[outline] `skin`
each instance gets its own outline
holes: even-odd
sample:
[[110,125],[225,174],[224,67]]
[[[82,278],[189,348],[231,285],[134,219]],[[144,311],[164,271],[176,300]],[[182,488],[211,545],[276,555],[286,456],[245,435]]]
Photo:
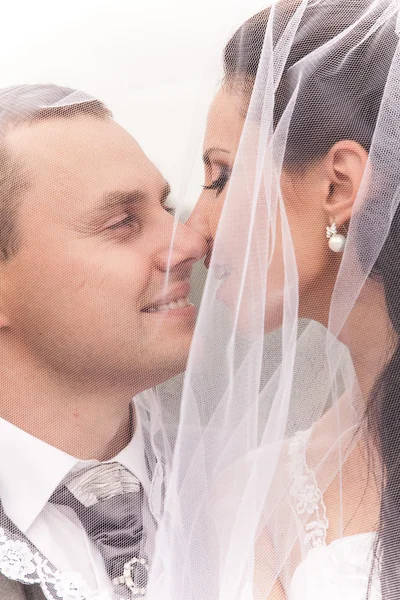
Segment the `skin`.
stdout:
[[[295,252],[299,281],[299,313],[302,317],[313,318],[323,323],[327,323],[329,302],[341,259],[329,250],[325,235],[325,227],[335,218],[338,223],[338,215],[332,213],[329,195],[329,176],[324,171],[324,165],[316,165],[312,169],[296,174],[283,171],[281,178],[281,189]],[[243,104],[240,99],[230,87],[222,87],[210,107],[204,145],[205,186],[211,186],[221,175],[226,177],[226,184],[217,190],[204,190],[187,224],[207,238],[209,244],[208,261],[211,254],[213,243],[227,192],[229,178],[232,171],[246,116],[240,108]],[[272,330],[280,325],[282,316],[279,305],[282,301],[283,287],[283,258],[280,215],[278,213],[275,246],[269,271],[269,286],[270,301],[266,309],[266,330]],[[320,202],[316,203],[315,198],[321,198]],[[271,320],[267,315],[274,315]]]
[[[334,222],[345,230],[350,220],[353,208],[367,164],[368,155],[364,148],[352,140],[342,140],[335,144],[325,156],[300,171],[284,168],[280,177],[280,188],[297,267],[299,296],[298,317],[317,321],[328,327],[330,302],[342,255],[333,253],[328,247],[325,231],[326,226]],[[212,251],[229,185],[229,180],[237,154],[245,120],[243,100],[235,89],[226,84],[217,94],[210,108],[204,143],[205,186],[215,189],[204,189],[190,218],[188,224],[208,240],[206,264],[213,267]],[[324,494],[329,522],[328,543],[342,536],[342,523],[346,535],[375,531],[379,520],[380,490],[379,477],[373,480],[368,469],[371,459],[364,445],[356,445],[343,467],[342,471],[330,484]],[[340,335],[340,340],[348,346],[364,397],[368,397],[375,381],[390,354],[392,331],[387,312],[383,288],[378,281],[367,279]],[[276,239],[269,265],[264,327],[267,333],[282,325],[283,256],[281,226],[281,216],[277,214]],[[233,233],[222,239],[227,244],[223,249],[231,270],[218,297],[234,311],[240,282],[235,280],[235,264],[239,264],[243,249],[236,250],[239,244]],[[267,570],[271,569],[271,580],[276,580],[274,565],[267,564],[266,557],[275,555],[265,536],[256,545],[261,558],[256,563],[255,579],[260,591],[269,579]],[[315,439],[329,440],[328,431],[335,431],[336,416],[330,410],[316,426]],[[240,189],[240,180],[236,180],[236,214],[241,225],[246,216],[246,208],[240,213],[245,196]],[[278,580],[268,596],[272,600],[280,600],[286,597],[282,584]],[[341,495],[343,488],[349,493],[344,502]],[[238,325],[247,328],[246,318]],[[243,304],[246,305],[246,284]],[[234,204],[235,198],[232,194],[229,199]],[[371,321],[371,309],[375,317]],[[229,238],[235,240],[230,246]]]
[[131,136],[112,120],[77,116],[69,119],[53,119],[20,126],[9,132],[7,142],[16,159],[22,162],[31,183],[23,195],[18,217],[21,244],[15,256],[0,265],[1,296],[0,301],[0,375],[2,383],[1,415],[36,436],[80,458],[106,458],[114,455],[127,443],[130,435],[128,413],[130,400],[136,393],[167,379],[184,369],[193,332],[195,313],[193,307],[164,313],[149,313],[142,310],[166,295],[187,296],[192,265],[204,255],[205,243],[201,235],[179,223],[170,251],[174,220],[164,206],[169,192],[168,184]]
[[[326,156],[300,171],[283,169],[280,178],[280,187],[294,252],[298,277],[299,299],[298,318],[312,319],[328,326],[330,302],[342,255],[329,250],[325,232],[326,225],[335,222],[340,229],[347,227],[368,160],[368,154],[357,142],[344,140],[335,144]],[[235,90],[225,85],[217,94],[210,108],[204,142],[204,156],[205,188],[220,180],[221,185],[216,189],[204,189],[187,224],[203,236],[208,242],[206,265],[210,264],[214,241],[229,186],[229,181],[237,153],[245,119],[242,100]],[[358,367],[366,393],[371,386],[382,363],[376,352],[376,336],[386,332],[389,337],[391,332],[382,287],[370,279],[364,286],[356,305],[340,337],[352,350],[353,361]],[[272,331],[281,325],[282,319],[284,259],[282,245],[281,215],[277,214],[276,237],[268,270],[268,282],[265,309],[265,332]],[[236,280],[235,263],[239,264],[244,251],[232,234],[232,243],[223,249],[233,271],[222,286],[233,293],[222,292],[219,298],[234,310],[232,298],[236,297],[240,282]],[[248,211],[241,195],[240,199],[231,198],[231,202],[238,202],[234,209],[239,215],[238,220],[245,219]],[[365,311],[370,310],[371,300],[376,304],[376,322],[365,322]],[[361,356],[357,356],[362,347]]]

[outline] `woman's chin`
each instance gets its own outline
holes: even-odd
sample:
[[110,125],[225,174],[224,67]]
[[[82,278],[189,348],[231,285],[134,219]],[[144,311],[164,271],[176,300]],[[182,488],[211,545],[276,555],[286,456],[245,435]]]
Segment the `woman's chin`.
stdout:
[[271,291],[265,304],[261,298],[256,299],[250,297],[246,298],[246,291],[239,306],[237,300],[238,294],[236,289],[233,290],[227,283],[223,283],[220,287],[217,293],[218,300],[228,308],[235,323],[235,327],[240,335],[245,338],[251,339],[255,339],[261,335],[271,333],[281,327],[283,322],[283,293],[280,291]]

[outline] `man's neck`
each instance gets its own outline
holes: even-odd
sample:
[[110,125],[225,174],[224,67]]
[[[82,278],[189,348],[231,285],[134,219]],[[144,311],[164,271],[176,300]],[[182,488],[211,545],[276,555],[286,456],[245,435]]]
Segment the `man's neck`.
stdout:
[[[120,387],[100,385],[89,390],[84,386],[80,389],[76,386],[69,386],[65,380],[62,384],[49,375],[45,370],[33,365],[28,361],[14,360],[0,348],[0,416],[28,433],[61,450],[82,460],[90,459],[107,460],[118,454],[129,442],[135,427],[135,418],[131,419],[131,399],[139,390]],[[7,355],[7,361],[1,359]]]

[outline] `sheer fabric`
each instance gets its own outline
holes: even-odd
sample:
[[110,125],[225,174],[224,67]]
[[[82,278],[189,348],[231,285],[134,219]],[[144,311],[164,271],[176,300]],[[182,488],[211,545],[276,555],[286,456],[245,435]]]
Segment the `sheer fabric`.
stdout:
[[[144,408],[158,401],[159,415],[148,423],[154,450],[162,455],[166,481],[165,504],[159,523],[148,591],[149,598],[237,599],[316,598],[329,583],[331,597],[360,598],[397,598],[398,543],[396,539],[398,422],[396,360],[398,344],[398,314],[397,310],[399,165],[400,153],[398,0],[303,0],[298,2],[280,1],[248,20],[226,46],[224,91],[234,97],[243,125],[214,239],[208,274],[183,385],[179,426],[169,412],[172,403],[179,403],[178,393],[161,387],[150,397],[141,397]],[[325,226],[315,231],[314,222],[304,223],[305,200],[297,190],[288,195],[287,179],[304,182],[311,173],[324,201]],[[333,257],[331,234],[345,237],[344,250],[327,261],[319,303],[312,298],[314,285],[306,285],[321,238]],[[210,128],[223,130],[226,114],[208,123]],[[350,173],[358,173],[357,184],[343,167],[351,155]],[[347,201],[352,204],[348,217],[339,220]],[[321,318],[308,307],[321,307]]]

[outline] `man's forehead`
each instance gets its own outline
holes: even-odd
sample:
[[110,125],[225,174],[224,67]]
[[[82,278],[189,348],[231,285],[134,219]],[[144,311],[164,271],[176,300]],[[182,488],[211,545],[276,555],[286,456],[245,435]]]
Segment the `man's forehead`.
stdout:
[[51,119],[36,124],[18,127],[8,136],[11,150],[27,169],[32,182],[31,191],[39,196],[51,195],[54,199],[62,196],[61,211],[63,206],[68,207],[75,197],[78,208],[83,209],[95,203],[106,194],[114,190],[141,190],[145,193],[149,191],[149,185],[157,185],[158,180],[164,181],[157,169],[148,159],[132,136],[111,119],[103,119],[74,117],[67,119]]
[[52,118],[25,125],[20,125],[7,136],[7,140],[15,154],[32,165],[36,163],[57,164],[66,168],[70,165],[74,167],[79,166],[83,172],[85,166],[98,161],[105,163],[115,160],[133,160],[140,164],[146,162],[146,158],[140,147],[131,135],[111,119],[106,119],[83,116],[77,116],[68,118]]

